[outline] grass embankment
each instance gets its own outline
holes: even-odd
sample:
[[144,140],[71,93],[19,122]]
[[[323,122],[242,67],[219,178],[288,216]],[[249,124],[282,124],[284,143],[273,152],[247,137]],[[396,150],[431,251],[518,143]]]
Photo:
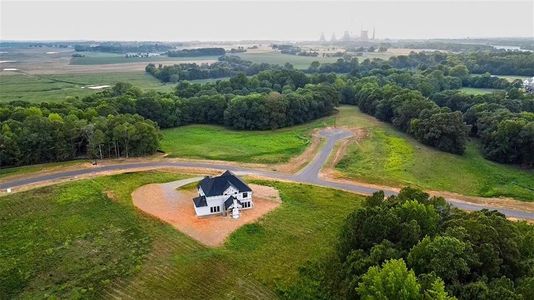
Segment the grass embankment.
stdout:
[[309,123],[288,128],[270,131],[241,131],[231,130],[220,126],[206,125],[190,125],[171,129],[163,130],[163,137],[160,148],[172,157],[178,157],[245,162],[250,163],[273,163],[286,162],[292,157],[302,153],[310,143],[312,129],[333,124],[333,117],[326,117]]
[[107,85],[112,86],[118,82],[127,82],[144,90],[169,91],[173,89],[174,85],[167,84],[163,84],[154,77],[143,72],[122,72],[120,73],[95,73],[32,75],[21,74],[0,76],[0,102],[7,102],[15,100],[22,100],[32,102],[59,102],[65,100],[67,96],[76,97],[74,96],[83,97],[100,91],[91,89],[87,86],[96,86]]
[[402,186],[409,185],[425,189],[455,192],[467,195],[490,197],[506,196],[524,200],[534,201],[534,172],[513,166],[494,163],[483,158],[480,152],[478,144],[474,141],[468,142],[466,152],[462,155],[455,155],[439,151],[423,145],[407,135],[398,131],[388,124],[381,122],[370,116],[362,113],[355,107],[343,107],[342,110],[349,110],[352,117],[345,117],[340,123],[348,123],[352,126],[366,128],[368,136],[357,144],[351,145],[345,155],[336,167],[344,176],[377,184]]
[[63,170],[67,167],[86,164],[90,161],[82,160],[74,160],[72,161],[58,162],[32,165],[16,167],[4,168],[0,168],[0,179],[7,177],[23,175],[33,173],[45,171],[48,172]]
[[8,298],[41,298],[54,296],[60,298],[103,298],[131,296],[135,298],[187,298],[191,299],[236,298],[274,298],[276,289],[290,286],[298,275],[298,268],[310,260],[318,259],[332,250],[339,227],[347,214],[360,205],[361,196],[339,191],[311,186],[271,182],[257,182],[279,188],[283,202],[281,206],[256,223],[244,226],[234,233],[223,247],[214,249],[205,247],[169,226],[137,212],[131,202],[130,193],[143,184],[181,179],[183,175],[168,173],[144,172],[110,176],[53,186],[15,194],[0,198],[0,294]]

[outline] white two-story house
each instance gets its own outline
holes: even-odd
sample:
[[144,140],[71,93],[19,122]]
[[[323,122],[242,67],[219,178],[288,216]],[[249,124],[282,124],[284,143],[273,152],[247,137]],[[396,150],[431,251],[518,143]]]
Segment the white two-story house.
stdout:
[[206,177],[201,180],[197,186],[198,192],[198,196],[193,199],[195,211],[197,216],[217,215],[226,215],[231,212],[236,208],[239,210],[251,209],[254,205],[252,199],[252,191],[249,186],[233,173],[227,170],[222,175],[214,177]]

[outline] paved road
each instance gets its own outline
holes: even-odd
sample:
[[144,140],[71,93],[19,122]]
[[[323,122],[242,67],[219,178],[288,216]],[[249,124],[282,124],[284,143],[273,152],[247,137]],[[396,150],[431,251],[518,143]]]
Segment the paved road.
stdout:
[[[256,175],[269,178],[285,180],[308,184],[312,184],[349,191],[361,194],[371,194],[378,189],[352,183],[338,182],[330,181],[319,178],[319,173],[322,167],[326,162],[336,143],[341,140],[352,136],[352,132],[341,129],[323,129],[319,134],[326,139],[326,144],[319,152],[310,163],[299,172],[295,174],[288,174],[279,172],[260,170],[249,168],[232,166],[222,163],[175,161],[143,162],[137,163],[128,163],[115,165],[99,166],[89,169],[83,169],[59,172],[13,180],[0,183],[0,189],[24,187],[22,186],[53,180],[57,180],[75,178],[78,176],[93,175],[110,171],[127,171],[141,168],[152,169],[175,167],[184,167],[205,169],[226,170],[230,170],[237,173],[247,175]],[[465,202],[457,199],[447,198],[447,201],[455,206],[465,210],[479,210],[485,208],[497,210],[509,217],[524,219],[534,219],[534,212],[525,211],[503,208],[495,208],[482,205]],[[386,189],[383,190],[387,196],[397,193],[392,189]]]

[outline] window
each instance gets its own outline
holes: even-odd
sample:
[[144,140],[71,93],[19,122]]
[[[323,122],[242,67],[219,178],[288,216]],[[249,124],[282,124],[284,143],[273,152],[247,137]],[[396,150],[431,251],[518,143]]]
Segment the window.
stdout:
[[248,193],[246,192],[243,193],[243,198],[247,198],[248,197]]
[[251,202],[243,202],[242,205],[243,208],[247,208],[251,207]]
[[220,212],[220,206],[216,206],[214,207],[210,207],[210,211],[211,213],[215,213]]

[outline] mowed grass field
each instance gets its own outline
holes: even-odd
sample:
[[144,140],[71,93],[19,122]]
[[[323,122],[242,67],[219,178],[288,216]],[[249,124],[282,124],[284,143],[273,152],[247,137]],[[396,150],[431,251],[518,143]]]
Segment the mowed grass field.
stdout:
[[335,168],[346,177],[377,184],[381,184],[389,186],[402,186],[409,185],[429,190],[449,191],[463,194],[490,197],[506,196],[529,201],[534,201],[534,171],[524,170],[514,166],[500,164],[492,162],[483,158],[476,141],[470,141],[464,154],[460,156],[439,151],[421,144],[409,136],[398,131],[388,124],[381,122],[370,116],[362,113],[355,107],[342,107],[340,116],[345,116],[336,123],[365,128],[367,132],[367,137],[356,144],[351,145],[345,155]]
[[[301,56],[284,54],[274,51],[251,51],[249,52],[234,54],[239,56],[243,59],[252,61],[258,63],[266,63],[283,65],[286,63],[290,63],[297,69],[307,69],[313,61],[317,61],[321,63],[335,63],[340,57],[322,57],[322,55],[315,57]],[[369,53],[365,52],[362,56],[357,57],[360,62],[366,59],[372,59],[377,58],[386,60],[393,56],[406,55],[410,53],[410,51],[421,51],[417,49],[409,49],[404,48],[400,49],[390,49],[386,52],[375,52]],[[316,49],[324,46],[314,45],[312,48]]]
[[466,94],[475,95],[490,94],[496,92],[506,92],[503,90],[498,89],[482,88],[477,88],[463,87],[458,90]]
[[292,157],[302,153],[310,143],[312,129],[328,126],[333,124],[334,117],[326,117],[303,125],[271,131],[240,131],[227,129],[221,126],[205,125],[191,125],[163,130],[163,138],[161,142],[161,149],[171,157],[177,157],[245,162],[250,163],[273,163],[286,162]]
[[321,63],[331,63],[335,62],[339,58],[333,57],[313,57],[292,55],[286,54],[282,54],[278,52],[261,52],[243,53],[235,54],[246,60],[252,61],[256,63],[265,63],[282,65],[289,63],[293,65],[295,69],[307,69],[313,61],[318,61]]
[[207,248],[167,225],[141,213],[133,207],[130,194],[139,186],[150,183],[171,181],[186,177],[180,174],[157,172],[145,172],[117,175],[68,183],[0,197],[0,294],[4,298],[57,298],[61,299],[88,298],[189,299],[272,299],[295,282],[300,267],[331,253],[340,227],[346,215],[360,205],[362,197],[345,192],[311,186],[273,182],[255,182],[279,189],[283,202],[281,206],[258,221],[240,228],[230,236],[225,245],[219,248]]
[[87,86],[113,85],[118,82],[127,82],[144,90],[171,91],[175,85],[164,84],[153,77],[143,72],[120,72],[118,73],[87,73],[65,74],[32,75],[24,74],[0,75],[0,102],[7,102],[17,100],[22,100],[32,102],[59,102],[65,100],[66,97],[83,97],[100,91],[87,88]]

